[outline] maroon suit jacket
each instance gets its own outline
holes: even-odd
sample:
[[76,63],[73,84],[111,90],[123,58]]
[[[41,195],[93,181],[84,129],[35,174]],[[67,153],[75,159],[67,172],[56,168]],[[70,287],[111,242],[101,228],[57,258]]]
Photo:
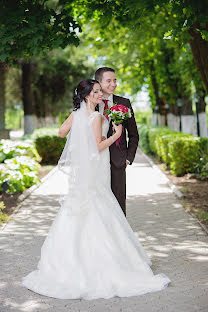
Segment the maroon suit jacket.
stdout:
[[[124,98],[116,95],[113,95],[113,103],[117,104],[121,104],[131,109],[132,117],[127,120],[123,122],[124,130],[121,140],[120,145],[117,147],[115,143],[110,146],[110,160],[113,165],[118,168],[121,168],[126,167],[126,160],[129,160],[131,165],[133,161],[134,160],[139,140],[139,136],[135,119],[133,110],[130,102],[129,99]],[[108,137],[112,135],[113,131],[112,125],[112,121],[111,121],[108,133],[107,135]],[[128,135],[128,144],[127,141],[127,133]]]

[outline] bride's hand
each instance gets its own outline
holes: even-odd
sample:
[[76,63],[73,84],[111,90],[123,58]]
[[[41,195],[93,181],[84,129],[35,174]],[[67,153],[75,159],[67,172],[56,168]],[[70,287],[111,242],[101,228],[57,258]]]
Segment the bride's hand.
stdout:
[[121,125],[117,125],[113,123],[113,127],[115,131],[119,138],[121,136],[122,132],[122,125],[120,124]]

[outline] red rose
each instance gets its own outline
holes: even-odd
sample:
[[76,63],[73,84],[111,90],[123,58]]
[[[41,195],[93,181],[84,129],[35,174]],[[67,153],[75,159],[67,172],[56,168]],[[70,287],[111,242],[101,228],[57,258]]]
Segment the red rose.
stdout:
[[118,106],[118,105],[114,106],[113,106],[109,109],[112,111],[119,111]]
[[127,113],[128,112],[128,108],[122,105],[118,105],[119,112],[120,111],[124,113]]
[[110,108],[112,112],[113,111],[119,111],[123,113],[127,113],[128,112],[128,108],[120,104],[118,105],[116,105]]

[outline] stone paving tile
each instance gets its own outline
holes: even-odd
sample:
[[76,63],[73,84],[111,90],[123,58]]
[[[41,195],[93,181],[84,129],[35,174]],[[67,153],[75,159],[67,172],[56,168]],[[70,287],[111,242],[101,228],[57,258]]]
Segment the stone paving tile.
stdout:
[[163,272],[168,275],[172,282],[166,290],[141,296],[125,298],[100,299],[91,301],[83,300],[62,300],[41,296],[30,291],[21,286],[21,278],[32,270],[36,268],[40,253],[40,249],[51,224],[59,208],[58,201],[58,194],[62,192],[61,177],[56,173],[47,180],[26,199],[18,212],[4,228],[0,230],[0,263],[1,267],[0,276],[0,312],[42,312],[109,312],[199,312],[208,312],[208,237],[193,217],[186,213],[181,204],[167,185],[164,177],[160,175],[158,170],[154,170],[138,150],[135,163],[127,168],[127,218],[136,235],[140,240],[153,263],[152,268],[155,274]]

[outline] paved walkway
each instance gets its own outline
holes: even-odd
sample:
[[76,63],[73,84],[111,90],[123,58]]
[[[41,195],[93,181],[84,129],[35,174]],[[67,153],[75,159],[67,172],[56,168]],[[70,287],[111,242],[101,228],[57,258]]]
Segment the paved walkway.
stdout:
[[172,282],[168,288],[162,291],[137,297],[123,298],[101,299],[92,301],[78,300],[62,300],[45,297],[34,293],[21,286],[21,278],[35,268],[39,259],[40,249],[51,223],[59,208],[57,200],[58,195],[62,188],[57,172],[47,180],[26,199],[18,213],[13,218],[0,232],[0,244],[1,248],[0,263],[1,267],[0,276],[0,293],[1,298],[0,311],[51,312],[106,312],[110,311],[119,312],[183,312],[208,311],[208,238],[195,219],[185,212],[180,202],[175,196],[157,170],[153,169],[142,155],[138,152],[134,165],[127,167],[127,191],[128,195],[127,206],[127,218],[135,233],[140,239],[153,263],[152,270],[156,273],[163,272],[168,275]]

